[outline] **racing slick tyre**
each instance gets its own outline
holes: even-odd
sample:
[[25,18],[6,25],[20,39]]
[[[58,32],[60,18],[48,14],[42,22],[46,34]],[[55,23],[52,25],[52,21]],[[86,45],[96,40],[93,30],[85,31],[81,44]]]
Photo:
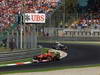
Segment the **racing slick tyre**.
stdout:
[[60,54],[58,53],[54,56],[53,61],[59,61],[60,59]]
[[66,48],[63,48],[63,51],[68,52],[68,47],[64,47]]
[[49,56],[48,58],[47,56],[47,59],[49,62],[53,60],[53,58]]

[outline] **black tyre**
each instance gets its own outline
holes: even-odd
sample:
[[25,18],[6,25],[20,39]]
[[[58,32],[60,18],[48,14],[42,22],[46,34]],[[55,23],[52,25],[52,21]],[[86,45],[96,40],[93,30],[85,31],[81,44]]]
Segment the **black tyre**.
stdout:
[[48,56],[50,57],[47,57],[48,62],[49,61],[52,61],[52,57]]

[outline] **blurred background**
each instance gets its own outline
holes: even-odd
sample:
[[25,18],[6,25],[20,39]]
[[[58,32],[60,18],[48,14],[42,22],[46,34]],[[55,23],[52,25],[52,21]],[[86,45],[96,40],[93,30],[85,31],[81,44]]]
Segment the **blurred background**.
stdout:
[[[28,49],[37,48],[37,43],[41,41],[100,41],[100,4],[100,0],[0,0],[0,47],[3,48],[9,49],[10,48],[11,50],[16,49],[14,50],[21,49]],[[46,22],[44,23],[34,23],[28,24],[23,21],[24,17],[23,14],[28,13],[36,13],[37,10],[39,14],[40,13],[44,13],[46,16]]]

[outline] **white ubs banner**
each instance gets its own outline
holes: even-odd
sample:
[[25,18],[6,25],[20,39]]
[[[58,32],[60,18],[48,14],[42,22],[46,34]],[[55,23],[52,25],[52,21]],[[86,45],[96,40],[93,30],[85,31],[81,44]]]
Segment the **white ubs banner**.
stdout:
[[46,19],[46,15],[43,13],[25,13],[24,18],[24,22],[27,23],[45,23]]

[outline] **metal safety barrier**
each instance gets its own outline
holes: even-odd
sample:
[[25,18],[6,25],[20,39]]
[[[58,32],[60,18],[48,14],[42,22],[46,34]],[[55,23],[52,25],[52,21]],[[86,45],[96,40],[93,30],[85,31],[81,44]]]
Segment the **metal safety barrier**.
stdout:
[[28,57],[32,58],[33,56],[41,53],[41,50],[39,49],[37,50],[21,50],[8,52],[4,52],[0,53],[0,62],[3,61],[9,61],[22,59],[26,58],[30,58]]
[[[72,41],[70,40],[81,41],[100,41],[100,30],[90,29],[92,30],[81,30],[73,29],[59,28],[44,28],[44,33],[43,32],[38,35],[38,40],[52,40],[50,41],[55,40],[57,40],[66,41],[64,40],[68,41],[66,40]],[[44,34],[43,35],[40,36],[40,34]]]

